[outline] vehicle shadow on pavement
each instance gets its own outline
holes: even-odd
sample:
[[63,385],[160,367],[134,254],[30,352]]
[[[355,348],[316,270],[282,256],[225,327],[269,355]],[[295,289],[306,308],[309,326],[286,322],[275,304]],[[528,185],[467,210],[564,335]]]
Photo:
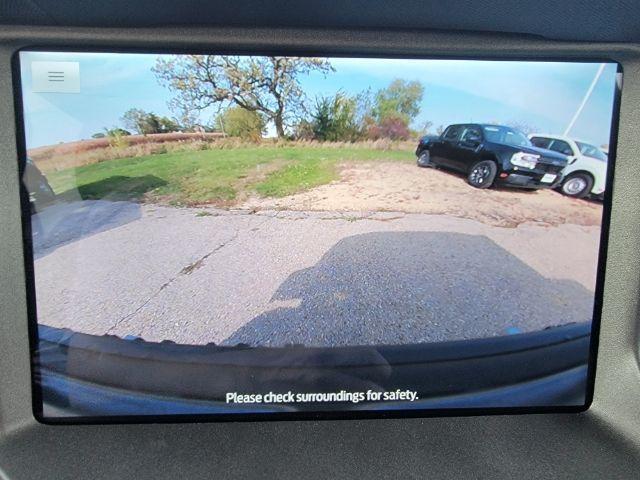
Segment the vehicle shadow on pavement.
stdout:
[[[398,344],[481,338],[538,330],[551,326],[592,320],[593,294],[575,281],[547,279],[485,236],[443,232],[377,232],[346,237],[326,252],[315,266],[292,273],[278,288],[271,301],[300,299],[300,304],[293,308],[277,308],[257,316],[226,339],[222,345],[244,344],[267,346],[299,344],[320,346]],[[530,255],[545,255],[544,251],[534,251]]]
[[85,184],[67,190],[57,195],[55,203],[44,208],[31,216],[31,228],[34,258],[39,258],[51,252],[60,246],[76,241],[91,235],[124,225],[141,217],[140,205],[132,201],[140,198],[147,192],[167,184],[164,180],[153,175],[146,175],[137,177],[119,176],[112,176],[98,181]]
[[148,192],[162,186],[167,185],[166,181],[154,175],[130,176],[115,175],[93,182],[80,185],[59,194],[57,198],[68,201],[87,200],[94,200],[125,201],[138,199]]
[[61,203],[57,203],[48,207],[31,217],[31,226],[34,258],[40,258],[52,252],[57,248],[97,233],[106,231],[134,221],[141,217],[140,204],[124,201],[86,200]]

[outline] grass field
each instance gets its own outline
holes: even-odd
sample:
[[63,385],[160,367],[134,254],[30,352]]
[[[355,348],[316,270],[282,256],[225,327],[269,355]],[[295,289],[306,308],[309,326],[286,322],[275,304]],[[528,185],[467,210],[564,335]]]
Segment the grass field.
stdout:
[[234,149],[223,149],[176,152],[110,160],[49,173],[48,179],[55,192],[63,196],[75,196],[78,192],[83,199],[139,200],[180,205],[214,204],[229,205],[255,194],[272,197],[282,197],[328,183],[338,178],[338,165],[344,162],[377,161],[414,162],[412,150],[383,150],[358,147],[328,148],[318,147],[292,146],[288,147],[242,147]]

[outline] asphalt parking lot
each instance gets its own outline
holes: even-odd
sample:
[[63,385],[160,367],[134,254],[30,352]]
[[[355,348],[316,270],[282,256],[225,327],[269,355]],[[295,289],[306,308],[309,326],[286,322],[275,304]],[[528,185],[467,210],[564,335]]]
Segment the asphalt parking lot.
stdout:
[[592,313],[599,226],[563,224],[557,225],[523,223],[511,229],[451,216],[401,212],[368,212],[219,210],[211,208],[175,208],[124,202],[86,201],[54,205],[33,217],[38,316],[41,323],[87,333],[142,337],[147,340],[198,344],[307,345],[393,344],[476,338],[530,331],[565,323],[590,320]]

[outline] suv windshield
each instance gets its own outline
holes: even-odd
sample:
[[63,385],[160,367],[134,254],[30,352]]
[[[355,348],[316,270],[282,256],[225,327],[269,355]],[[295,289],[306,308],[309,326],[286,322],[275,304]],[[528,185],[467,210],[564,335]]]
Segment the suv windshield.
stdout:
[[596,146],[581,142],[575,141],[576,144],[580,150],[581,154],[585,156],[597,159],[603,161],[607,161],[607,156],[598,148]]
[[498,126],[483,126],[483,130],[485,135],[486,140],[490,142],[518,146],[533,146],[526,135],[519,131],[508,127]]

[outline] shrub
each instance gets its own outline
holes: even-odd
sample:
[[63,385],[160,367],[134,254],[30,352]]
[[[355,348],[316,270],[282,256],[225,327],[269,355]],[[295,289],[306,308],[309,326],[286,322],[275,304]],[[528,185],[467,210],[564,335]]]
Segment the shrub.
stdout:
[[302,120],[297,124],[295,125],[291,140],[311,141],[315,138],[313,122],[306,120]]
[[125,137],[130,135],[129,131],[119,128],[114,128],[112,129],[107,129],[106,134],[109,140],[109,145],[113,148],[122,148],[127,147],[128,143]]
[[411,134],[406,121],[404,118],[397,116],[394,117],[390,116],[381,120],[379,124],[369,126],[368,131],[368,138],[374,140],[385,138],[392,140],[406,140],[410,138]]
[[363,135],[356,118],[356,100],[338,92],[334,97],[323,97],[316,100],[315,110],[312,116],[311,129],[313,133],[313,138],[322,141],[356,141]]
[[216,122],[217,125],[220,125],[222,130],[226,135],[256,142],[260,140],[265,132],[265,122],[263,116],[257,112],[244,109],[240,107],[233,107],[228,109],[219,116]]

